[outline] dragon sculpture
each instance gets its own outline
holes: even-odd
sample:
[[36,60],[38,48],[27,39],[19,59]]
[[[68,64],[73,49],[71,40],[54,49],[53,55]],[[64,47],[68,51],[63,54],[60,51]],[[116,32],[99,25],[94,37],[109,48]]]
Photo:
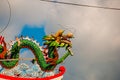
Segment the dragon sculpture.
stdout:
[[[69,55],[73,55],[73,54],[70,48],[72,47],[72,43],[71,43],[70,39],[73,38],[73,34],[72,33],[64,34],[64,30],[60,30],[54,34],[47,35],[43,37],[44,43],[42,47],[41,49],[41,47],[33,38],[25,37],[22,36],[18,38],[17,36],[15,41],[11,41],[11,46],[8,50],[6,44],[6,43],[4,39],[4,37],[0,36],[0,58],[1,60],[6,59],[5,61],[0,61],[0,64],[5,68],[10,69],[14,67],[18,64],[19,60],[19,53],[22,48],[27,48],[31,50],[35,57],[35,59],[37,62],[39,66],[42,70],[47,72],[48,71],[53,71],[56,66],[57,65],[63,62]],[[59,59],[58,49],[61,48],[65,48],[65,49],[67,52],[60,58]],[[6,60],[8,59],[12,59],[10,60]],[[14,59],[16,60],[11,60]]]

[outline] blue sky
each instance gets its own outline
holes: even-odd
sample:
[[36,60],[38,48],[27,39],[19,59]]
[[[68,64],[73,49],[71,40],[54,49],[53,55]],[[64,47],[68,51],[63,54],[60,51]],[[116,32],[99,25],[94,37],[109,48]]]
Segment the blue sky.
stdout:
[[27,36],[31,38],[34,37],[35,41],[36,39],[38,43],[39,42],[42,47],[42,39],[44,35],[45,37],[45,25],[35,26],[28,25],[26,24],[22,29],[20,34],[19,35]]

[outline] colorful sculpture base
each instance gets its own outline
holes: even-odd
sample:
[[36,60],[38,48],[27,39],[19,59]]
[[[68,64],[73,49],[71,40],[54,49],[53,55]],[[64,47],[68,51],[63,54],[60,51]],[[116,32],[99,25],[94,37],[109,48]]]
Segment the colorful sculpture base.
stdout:
[[64,66],[60,66],[62,67],[59,67],[59,73],[54,75],[55,76],[51,76],[43,78],[19,78],[5,75],[1,74],[0,73],[0,77],[1,79],[0,80],[2,80],[2,79],[5,80],[62,80],[64,74],[66,70]]

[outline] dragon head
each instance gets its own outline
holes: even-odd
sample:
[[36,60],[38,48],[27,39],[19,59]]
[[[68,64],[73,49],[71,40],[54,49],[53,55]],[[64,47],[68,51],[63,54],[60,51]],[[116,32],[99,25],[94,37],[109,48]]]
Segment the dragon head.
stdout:
[[73,38],[73,34],[71,32],[66,34],[64,34],[64,30],[60,30],[58,31],[54,34],[44,36],[43,38],[44,42],[45,40],[44,45],[47,45],[51,47],[57,47],[55,48],[63,47],[67,49],[68,50],[72,47],[72,43],[71,43],[70,39]]

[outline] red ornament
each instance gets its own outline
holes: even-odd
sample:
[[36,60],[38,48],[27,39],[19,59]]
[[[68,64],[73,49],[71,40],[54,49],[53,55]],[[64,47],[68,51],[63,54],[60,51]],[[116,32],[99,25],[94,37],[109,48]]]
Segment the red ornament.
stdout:
[[4,40],[4,37],[2,36],[0,36],[0,43],[1,45]]

